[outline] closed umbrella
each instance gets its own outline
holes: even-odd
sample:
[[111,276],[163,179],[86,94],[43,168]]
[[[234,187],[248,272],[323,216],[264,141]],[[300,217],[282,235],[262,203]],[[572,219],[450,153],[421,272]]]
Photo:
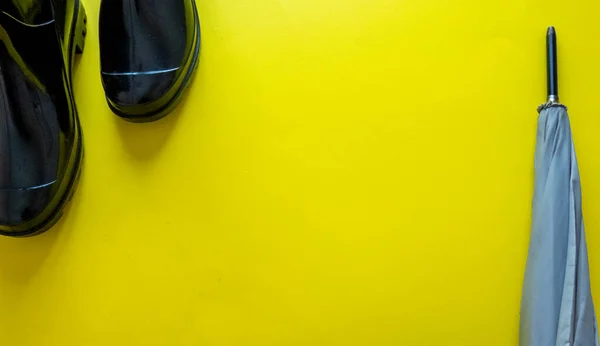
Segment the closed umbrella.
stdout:
[[521,303],[520,346],[598,346],[598,333],[596,319],[591,294],[586,240],[582,215],[580,180],[568,115],[566,107],[558,102],[556,46],[556,34],[554,28],[549,27],[547,34],[548,84],[548,101],[538,108],[539,115],[535,156],[535,179],[531,234]]

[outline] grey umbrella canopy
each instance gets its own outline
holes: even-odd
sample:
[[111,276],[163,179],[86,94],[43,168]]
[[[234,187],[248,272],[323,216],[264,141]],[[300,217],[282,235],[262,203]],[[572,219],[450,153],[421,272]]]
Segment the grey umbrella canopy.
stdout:
[[535,179],[531,234],[521,305],[520,338],[520,346],[598,346],[598,329],[591,294],[586,239],[582,215],[580,179],[567,110],[565,106],[558,102],[558,95],[556,65],[556,35],[553,27],[548,29],[548,102],[538,108],[539,113],[535,159]]

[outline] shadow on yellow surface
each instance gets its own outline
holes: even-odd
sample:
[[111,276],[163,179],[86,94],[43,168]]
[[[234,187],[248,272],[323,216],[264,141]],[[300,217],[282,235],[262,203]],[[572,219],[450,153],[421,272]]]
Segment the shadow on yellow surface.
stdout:
[[115,117],[116,126],[126,151],[131,154],[132,160],[151,160],[162,148],[167,140],[168,141],[180,115],[181,111],[178,107],[169,117],[152,123],[142,124],[129,123],[119,118]]

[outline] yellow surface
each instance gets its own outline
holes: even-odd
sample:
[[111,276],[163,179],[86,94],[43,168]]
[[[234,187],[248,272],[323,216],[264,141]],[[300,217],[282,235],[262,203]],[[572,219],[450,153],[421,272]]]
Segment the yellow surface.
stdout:
[[569,106],[581,168],[594,294],[600,301],[600,126],[598,102],[600,73],[600,2],[589,0],[571,1],[511,0],[490,2],[475,0],[258,0],[198,1],[204,39],[200,67],[184,103],[170,117],[153,124],[127,124],[111,114],[104,101],[100,80],[97,32],[99,0],[86,0],[90,35],[76,75],[76,97],[85,133],[86,159],[81,184],[61,223],[51,231],[34,239],[0,239],[0,340],[3,345],[328,345],[517,345],[519,299],[528,243],[536,106],[545,99],[545,26],[553,24],[558,28],[562,100]]

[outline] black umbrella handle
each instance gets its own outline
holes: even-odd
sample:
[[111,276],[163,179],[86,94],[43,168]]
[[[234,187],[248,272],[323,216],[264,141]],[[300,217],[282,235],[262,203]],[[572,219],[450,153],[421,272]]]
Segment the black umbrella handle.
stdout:
[[556,33],[554,27],[550,26],[547,31],[547,82],[548,102],[558,102],[558,83],[557,60],[557,50]]

